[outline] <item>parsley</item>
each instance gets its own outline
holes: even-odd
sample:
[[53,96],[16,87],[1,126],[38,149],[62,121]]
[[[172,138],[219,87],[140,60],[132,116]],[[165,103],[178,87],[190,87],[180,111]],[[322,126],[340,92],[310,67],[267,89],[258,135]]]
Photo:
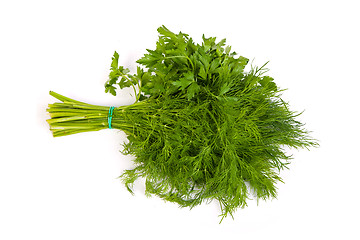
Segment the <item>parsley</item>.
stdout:
[[[249,198],[253,195],[258,199],[274,198],[277,194],[276,183],[280,181],[279,172],[287,167],[291,158],[284,150],[284,146],[295,148],[307,148],[318,145],[296,118],[297,114],[289,110],[289,106],[281,97],[281,91],[271,77],[266,75],[265,65],[261,67],[254,67],[248,72],[243,71],[249,60],[231,51],[231,47],[225,45],[225,39],[217,42],[215,37],[208,38],[202,37],[202,44],[196,44],[187,34],[181,33],[175,34],[163,26],[158,29],[159,37],[154,50],[148,50],[146,54],[136,62],[140,65],[134,75],[126,68],[119,65],[119,55],[116,51],[113,56],[108,80],[105,85],[105,91],[115,96],[118,88],[133,88],[136,99],[134,104],[115,108],[112,117],[112,128],[123,130],[127,135],[129,142],[124,144],[124,154],[135,155],[134,168],[125,172],[120,176],[130,193],[134,183],[140,176],[146,179],[146,195],[155,195],[167,201],[178,203],[182,207],[193,207],[202,203],[217,200],[221,207],[221,216],[226,217],[240,207],[245,207]],[[54,92],[49,92],[62,103],[49,104],[48,111],[51,117],[48,121],[54,137],[108,128],[108,107],[86,104],[63,96]]]

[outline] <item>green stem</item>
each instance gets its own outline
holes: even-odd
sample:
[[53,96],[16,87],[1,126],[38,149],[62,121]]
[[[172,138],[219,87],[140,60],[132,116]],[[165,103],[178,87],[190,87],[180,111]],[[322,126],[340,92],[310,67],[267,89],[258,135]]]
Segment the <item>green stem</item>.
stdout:
[[130,81],[130,85],[131,84],[134,91],[135,97],[136,98],[135,103],[139,101],[141,91],[140,93],[140,86],[139,82],[141,81],[138,81],[138,85],[137,83],[139,90],[139,92],[136,91],[136,88],[131,79],[125,74],[121,74],[122,77],[126,78],[129,83]]
[[[109,127],[108,122],[109,107],[89,104],[72,99],[64,96],[50,90],[50,95],[61,101],[56,103],[50,104],[49,103],[47,111],[51,117],[47,120],[54,137],[69,135],[82,132],[98,131]],[[128,106],[123,106],[114,109],[112,121],[112,128],[124,130],[129,133],[130,126],[124,119],[125,110]]]

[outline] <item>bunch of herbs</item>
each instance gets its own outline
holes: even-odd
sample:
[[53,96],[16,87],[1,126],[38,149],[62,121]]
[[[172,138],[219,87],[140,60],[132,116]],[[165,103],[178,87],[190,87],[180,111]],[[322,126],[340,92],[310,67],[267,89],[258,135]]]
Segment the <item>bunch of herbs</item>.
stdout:
[[[125,170],[121,177],[128,190],[132,192],[134,182],[140,177],[145,179],[146,195],[155,195],[167,201],[174,202],[183,207],[193,207],[202,203],[217,200],[221,207],[221,217],[231,215],[237,208],[246,207],[248,199],[254,196],[258,199],[267,199],[276,197],[277,193],[276,183],[282,181],[279,175],[280,171],[286,168],[291,158],[285,151],[283,147],[306,148],[317,146],[316,140],[312,139],[302,123],[296,120],[297,113],[289,110],[289,105],[281,97],[281,91],[272,77],[266,75],[265,65],[261,67],[253,67],[247,72],[243,71],[250,61],[232,51],[230,46],[226,46],[225,39],[217,42],[215,37],[203,38],[202,44],[197,44],[188,35],[181,32],[176,34],[163,26],[158,29],[159,37],[154,50],[147,50],[147,54],[137,61],[140,65],[134,75],[126,68],[119,65],[119,54],[115,52],[112,60],[109,78],[105,85],[105,91],[113,95],[117,95],[117,89],[129,87],[133,88],[136,100],[134,104],[115,108],[112,117],[111,128],[123,130],[127,135],[128,142],[124,144],[124,154],[134,155],[134,169]],[[109,107],[86,104],[63,96],[54,92],[49,93],[62,102],[49,105],[48,111],[52,117],[48,121],[54,136],[62,136],[82,132],[95,131],[108,128]]]

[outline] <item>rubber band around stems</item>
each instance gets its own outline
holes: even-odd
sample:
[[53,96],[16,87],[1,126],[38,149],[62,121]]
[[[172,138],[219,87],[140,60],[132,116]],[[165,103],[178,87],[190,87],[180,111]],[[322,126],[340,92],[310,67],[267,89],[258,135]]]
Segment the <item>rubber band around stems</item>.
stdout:
[[112,129],[112,128],[111,124],[113,115],[113,111],[115,107],[114,108],[113,106],[109,108],[108,121],[108,128],[111,129]]

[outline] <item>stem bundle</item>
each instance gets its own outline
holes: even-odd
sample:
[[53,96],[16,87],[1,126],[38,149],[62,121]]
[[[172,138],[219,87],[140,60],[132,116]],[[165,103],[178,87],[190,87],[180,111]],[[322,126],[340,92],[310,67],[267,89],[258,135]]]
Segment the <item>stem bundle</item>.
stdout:
[[[61,95],[50,90],[50,95],[56,98],[62,102],[50,104],[49,103],[47,111],[51,118],[47,120],[49,124],[54,137],[69,135],[83,132],[96,131],[108,128],[108,121],[109,107],[103,106],[93,105],[74,100]],[[113,116],[118,115],[118,109],[114,109]],[[113,125],[120,126],[116,122],[115,117],[113,117]]]

